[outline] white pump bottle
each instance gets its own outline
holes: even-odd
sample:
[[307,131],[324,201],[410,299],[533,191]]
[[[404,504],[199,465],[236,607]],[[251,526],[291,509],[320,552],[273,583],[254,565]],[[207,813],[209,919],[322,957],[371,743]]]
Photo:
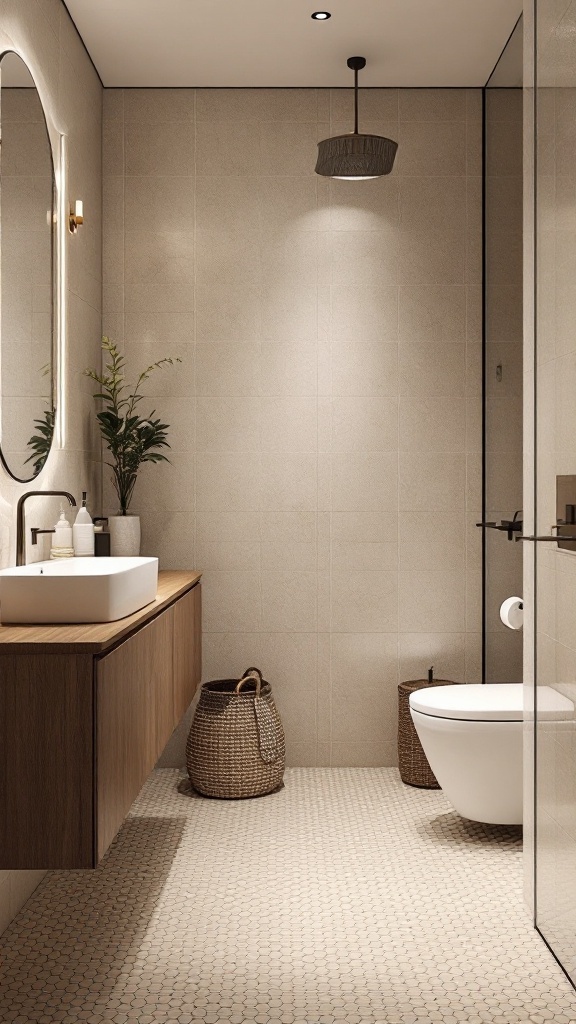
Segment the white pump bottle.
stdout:
[[87,492],[82,492],[82,503],[77,515],[72,529],[74,553],[76,557],[89,557],[94,556],[95,551],[94,530],[94,526],[90,515],[86,506],[87,496]]

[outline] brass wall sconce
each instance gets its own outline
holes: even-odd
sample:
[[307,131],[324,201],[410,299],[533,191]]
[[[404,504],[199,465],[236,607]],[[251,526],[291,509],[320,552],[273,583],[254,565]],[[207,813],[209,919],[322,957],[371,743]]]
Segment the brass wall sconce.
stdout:
[[83,224],[84,220],[83,211],[83,200],[76,200],[74,204],[70,206],[69,223],[69,229],[72,234],[76,234],[79,226]]

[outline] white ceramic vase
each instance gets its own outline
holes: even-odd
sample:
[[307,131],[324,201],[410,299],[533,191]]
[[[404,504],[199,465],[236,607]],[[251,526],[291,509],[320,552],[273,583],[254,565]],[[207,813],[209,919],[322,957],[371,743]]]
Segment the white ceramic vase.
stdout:
[[112,557],[127,557],[138,556],[140,553],[141,531],[139,515],[128,514],[124,516],[108,516],[108,528],[110,535],[110,552]]

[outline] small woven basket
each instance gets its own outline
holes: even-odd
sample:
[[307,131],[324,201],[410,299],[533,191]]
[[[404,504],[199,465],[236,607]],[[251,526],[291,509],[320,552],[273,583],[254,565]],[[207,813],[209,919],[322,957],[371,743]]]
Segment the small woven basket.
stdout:
[[272,694],[270,684],[264,680],[259,669],[250,668],[240,680],[232,679],[212,681],[203,685],[186,746],[187,769],[192,786],[203,795],[226,799],[236,799],[260,796],[277,789],[282,783],[285,765],[285,741],[283,728]]
[[420,742],[411,716],[409,702],[410,695],[417,690],[426,689],[431,686],[455,685],[453,681],[436,679],[422,680],[405,681],[399,684],[398,689],[399,704],[398,709],[398,760],[401,779],[405,784],[420,788],[441,789],[430,767]]

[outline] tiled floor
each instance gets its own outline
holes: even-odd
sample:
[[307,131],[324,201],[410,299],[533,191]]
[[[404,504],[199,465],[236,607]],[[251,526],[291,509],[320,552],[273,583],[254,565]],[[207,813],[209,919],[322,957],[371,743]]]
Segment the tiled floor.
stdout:
[[179,770],[158,770],[150,779],[103,865],[95,872],[51,873],[0,941],[0,1018],[1,1022],[151,1024],[174,1021],[183,1024],[346,1024],[444,1022],[507,1024],[518,1022],[570,1024],[576,1020],[576,995],[534,931],[522,902],[519,830],[465,823],[452,811],[441,793],[404,788],[393,769],[293,769],[287,773],[285,789],[269,797],[245,802],[216,802],[192,796]]

